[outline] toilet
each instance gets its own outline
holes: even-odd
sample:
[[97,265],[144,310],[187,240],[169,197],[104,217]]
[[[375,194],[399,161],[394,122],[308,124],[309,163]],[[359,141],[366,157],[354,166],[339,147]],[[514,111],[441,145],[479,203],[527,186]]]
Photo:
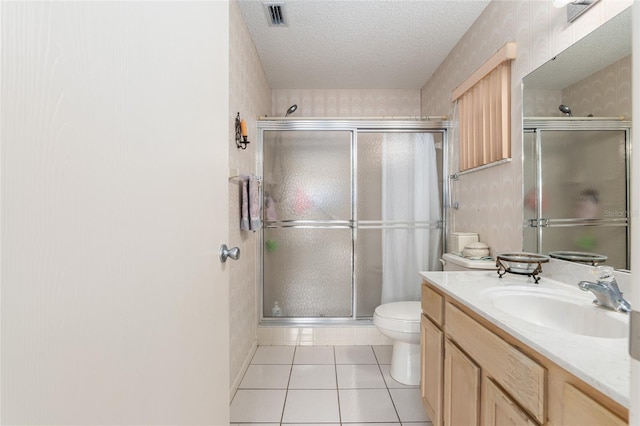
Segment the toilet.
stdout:
[[[421,301],[405,301],[399,302],[386,303],[376,307],[373,318],[373,322],[380,332],[394,341],[390,373],[393,379],[405,385],[418,385],[420,381],[420,333]],[[441,260],[444,271],[497,270],[494,260],[470,260],[455,254],[445,253]]]
[[393,340],[393,347],[390,374],[393,379],[405,385],[418,385],[420,381],[420,331],[421,301],[402,301],[382,304],[374,310],[373,322],[380,332]]

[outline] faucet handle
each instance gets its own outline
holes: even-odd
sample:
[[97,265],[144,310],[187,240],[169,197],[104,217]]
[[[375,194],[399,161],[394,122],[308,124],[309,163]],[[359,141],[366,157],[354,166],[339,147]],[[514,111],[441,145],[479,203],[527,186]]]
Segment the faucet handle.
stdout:
[[597,277],[599,281],[604,281],[609,282],[615,280],[614,269],[613,267],[605,265],[599,265],[594,268],[593,272]]

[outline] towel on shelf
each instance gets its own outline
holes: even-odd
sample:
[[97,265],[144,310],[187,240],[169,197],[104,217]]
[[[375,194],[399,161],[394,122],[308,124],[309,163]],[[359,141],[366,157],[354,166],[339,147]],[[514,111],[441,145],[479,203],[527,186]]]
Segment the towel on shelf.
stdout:
[[241,212],[240,229],[246,231],[250,230],[249,207],[249,200],[248,189],[249,183],[248,179],[242,179],[241,184],[242,189],[241,192]]
[[249,188],[248,190],[249,194],[249,207],[250,229],[254,231],[261,229],[261,209],[259,187],[259,180],[256,176],[252,175],[248,178]]

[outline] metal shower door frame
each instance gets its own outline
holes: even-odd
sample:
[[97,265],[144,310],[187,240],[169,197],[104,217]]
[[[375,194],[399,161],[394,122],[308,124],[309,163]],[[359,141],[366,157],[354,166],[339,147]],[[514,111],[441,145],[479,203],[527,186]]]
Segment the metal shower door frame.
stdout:
[[[303,325],[307,324],[344,325],[371,324],[371,318],[357,318],[357,272],[355,268],[356,263],[357,219],[357,146],[359,133],[386,133],[390,132],[415,133],[437,133],[442,135],[442,197],[440,229],[441,233],[441,245],[443,252],[446,248],[447,223],[446,218],[446,208],[449,198],[448,166],[449,162],[449,144],[448,140],[453,124],[447,121],[402,120],[316,119],[284,118],[261,119],[257,123],[258,134],[256,156],[256,169],[259,176],[264,176],[264,131],[345,131],[351,133],[350,151],[351,159],[351,218],[348,224],[341,224],[340,228],[350,228],[352,233],[351,262],[351,317],[282,317],[276,318],[264,316],[264,245],[264,231],[260,230],[257,252],[257,258],[260,264],[258,270],[258,315],[261,324],[277,325]],[[283,224],[283,227],[302,228],[311,224],[304,221],[290,221],[299,223]],[[260,186],[260,199],[262,204],[264,199],[263,186]],[[264,207],[262,211],[264,224]]]
[[[551,227],[596,226],[626,226],[626,237],[627,241],[626,260],[628,266],[630,262],[630,209],[630,165],[632,133],[632,122],[613,118],[600,119],[596,118],[546,118],[536,117],[523,120],[523,133],[535,133],[534,151],[535,171],[535,182],[538,189],[536,196],[536,219],[523,220],[523,230],[529,228],[536,228],[536,248],[539,253],[542,249],[544,228]],[[573,131],[623,131],[625,135],[626,215],[625,219],[591,219],[580,222],[574,220],[552,219],[543,218],[542,213],[542,161],[542,137],[545,131]]]

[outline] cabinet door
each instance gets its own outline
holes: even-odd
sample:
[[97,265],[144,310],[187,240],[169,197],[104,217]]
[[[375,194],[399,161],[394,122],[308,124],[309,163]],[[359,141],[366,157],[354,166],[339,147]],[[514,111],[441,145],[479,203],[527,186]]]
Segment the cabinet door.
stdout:
[[573,386],[565,382],[563,394],[563,425],[570,426],[597,426],[604,425],[619,426],[626,425],[628,423],[618,417],[602,405]]
[[483,380],[483,392],[482,396],[483,416],[483,425],[488,426],[505,426],[509,425],[518,426],[533,426],[537,424],[508,396],[491,380],[485,377]]
[[444,426],[458,426],[463,425],[468,426],[479,425],[480,399],[480,368],[456,346],[449,340],[445,338],[444,387]]
[[442,399],[443,369],[444,353],[443,346],[444,336],[443,332],[424,315],[422,315],[421,322],[421,394],[424,406],[434,426],[442,426]]

